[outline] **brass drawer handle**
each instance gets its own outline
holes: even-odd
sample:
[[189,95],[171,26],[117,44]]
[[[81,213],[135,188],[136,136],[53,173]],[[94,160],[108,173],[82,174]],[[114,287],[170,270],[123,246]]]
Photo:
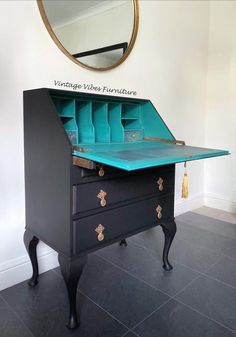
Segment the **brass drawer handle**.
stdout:
[[102,241],[104,240],[104,236],[103,232],[105,229],[105,227],[101,224],[99,224],[97,228],[95,230],[98,234],[98,238],[97,236],[98,241]]
[[163,184],[164,181],[160,176],[157,182],[158,187],[159,191],[163,191],[163,187],[164,189]]
[[100,166],[99,167],[98,175],[101,177],[103,177],[105,173],[103,166],[102,165]]
[[162,212],[161,214],[162,208],[159,204],[156,209],[158,219],[161,219],[162,217]]
[[99,194],[97,196],[98,199],[100,199],[100,203],[101,207],[105,207],[106,205],[106,200],[105,198],[107,194],[105,191],[101,190],[100,190]]

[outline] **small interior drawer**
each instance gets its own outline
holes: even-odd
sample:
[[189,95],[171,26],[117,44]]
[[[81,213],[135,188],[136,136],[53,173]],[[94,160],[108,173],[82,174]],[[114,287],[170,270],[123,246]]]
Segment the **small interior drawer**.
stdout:
[[174,189],[174,170],[170,169],[169,170],[157,169],[147,174],[135,174],[117,178],[93,182],[85,184],[81,184],[73,186],[73,215],[83,212],[99,208],[103,211],[115,204],[125,201],[133,200],[137,198],[141,198],[150,195],[162,196],[166,194],[173,193]]
[[[174,194],[170,194],[160,198],[152,198],[104,212],[77,220],[73,222],[73,238],[74,246],[73,248],[74,254],[78,254],[86,250],[97,249],[99,245],[101,246],[106,243],[122,236],[123,237],[127,236],[142,230],[146,227],[154,226],[173,219],[174,207]],[[99,229],[104,228],[99,236]]]

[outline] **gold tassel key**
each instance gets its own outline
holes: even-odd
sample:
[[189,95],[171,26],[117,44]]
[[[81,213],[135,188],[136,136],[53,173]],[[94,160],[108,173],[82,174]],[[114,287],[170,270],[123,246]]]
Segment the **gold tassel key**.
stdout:
[[186,161],[184,164],[184,174],[182,186],[182,198],[188,198],[188,179],[186,165]]

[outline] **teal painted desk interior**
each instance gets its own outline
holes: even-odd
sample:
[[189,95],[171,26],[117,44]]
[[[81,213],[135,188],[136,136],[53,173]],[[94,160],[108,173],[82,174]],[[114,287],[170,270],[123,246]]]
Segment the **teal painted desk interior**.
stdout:
[[88,94],[84,93],[66,94],[64,91],[63,95],[52,94],[52,98],[59,116],[63,124],[65,130],[72,144],[84,148],[84,152],[74,151],[73,155],[129,171],[145,168],[219,156],[230,154],[229,151],[194,147],[183,145],[172,144],[149,140],[144,140],[144,138],[149,137],[161,138],[169,140],[175,139],[155,108],[149,100],[122,98]]

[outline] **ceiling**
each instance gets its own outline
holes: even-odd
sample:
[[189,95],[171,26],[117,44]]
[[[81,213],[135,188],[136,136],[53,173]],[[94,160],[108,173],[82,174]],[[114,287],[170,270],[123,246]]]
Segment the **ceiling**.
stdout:
[[80,16],[85,14],[91,9],[105,3],[111,3],[115,1],[113,0],[58,0],[43,0],[43,4],[48,18],[50,18],[50,23],[54,26],[63,25],[65,22],[65,17],[67,22],[75,20],[80,14]]

